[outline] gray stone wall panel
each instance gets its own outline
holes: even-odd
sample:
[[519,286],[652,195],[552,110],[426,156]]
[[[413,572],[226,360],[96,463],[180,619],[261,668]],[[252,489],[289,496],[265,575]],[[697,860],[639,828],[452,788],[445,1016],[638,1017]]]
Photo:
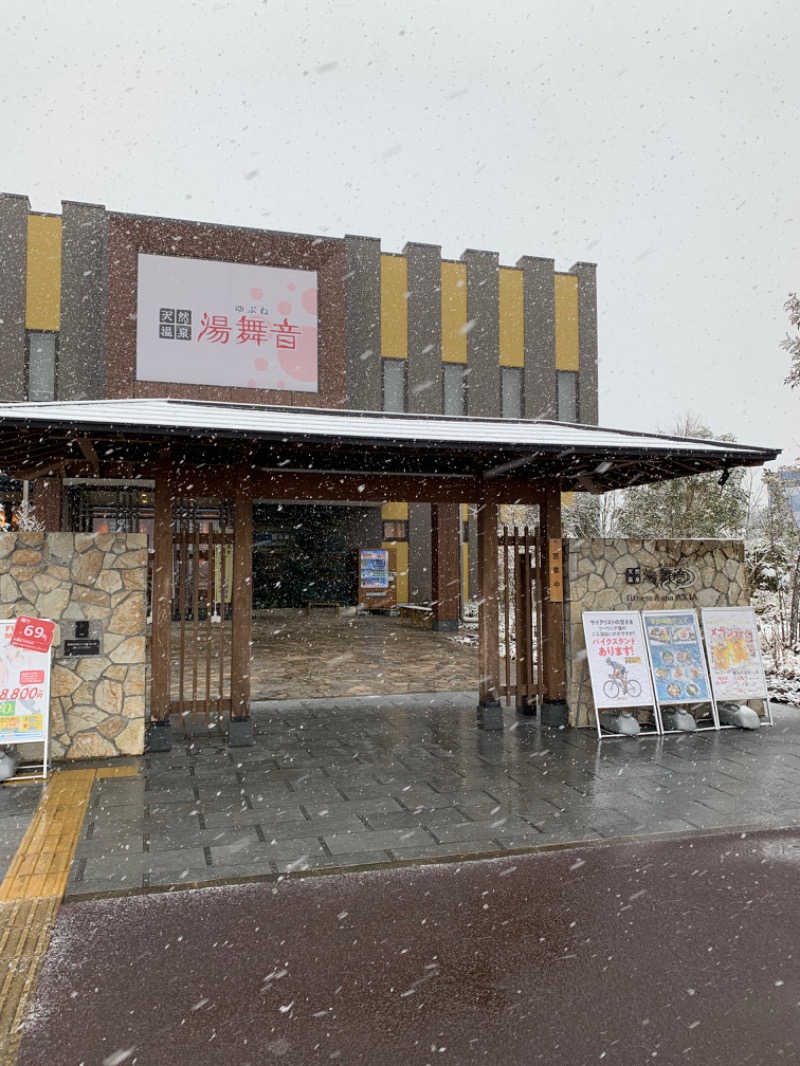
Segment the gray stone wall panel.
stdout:
[[468,358],[467,396],[467,412],[470,417],[491,418],[500,417],[499,318],[499,257],[496,253],[467,249],[460,258],[467,264],[467,313],[469,328],[467,336]]
[[3,193],[0,197],[0,234],[3,251],[0,257],[0,395],[7,401],[21,401],[27,399],[26,363],[27,359],[26,340],[27,223],[30,206],[28,197]]
[[57,398],[64,400],[101,399],[105,394],[108,247],[108,218],[104,206],[65,202],[62,206],[62,246],[61,325],[59,344],[57,382]]
[[432,595],[431,587],[431,514],[430,503],[410,503],[409,508],[409,600],[413,603],[429,603]]
[[355,410],[380,410],[382,406],[381,359],[381,317],[380,242],[377,238],[347,236],[345,240],[346,256],[345,284],[346,320],[345,329],[346,407]]
[[578,262],[573,265],[570,272],[578,277],[579,349],[580,366],[578,383],[579,387],[578,406],[580,423],[597,425],[599,417],[598,402],[598,338],[596,264]]
[[408,262],[408,354],[407,379],[408,411],[420,414],[441,414],[443,401],[441,351],[441,249],[437,246],[409,242],[403,252]]
[[553,259],[526,256],[517,261],[517,267],[522,269],[524,278],[524,340],[525,356],[524,385],[524,416],[530,419],[558,419],[555,356],[555,288]]

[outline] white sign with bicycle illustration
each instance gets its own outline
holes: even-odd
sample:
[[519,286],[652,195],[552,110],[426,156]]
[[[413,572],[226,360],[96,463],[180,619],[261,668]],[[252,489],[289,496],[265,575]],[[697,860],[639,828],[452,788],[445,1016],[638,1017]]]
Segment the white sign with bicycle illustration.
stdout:
[[640,612],[613,611],[609,612],[584,612],[582,616],[593,697],[596,709],[622,709],[634,707],[654,707],[655,699]]

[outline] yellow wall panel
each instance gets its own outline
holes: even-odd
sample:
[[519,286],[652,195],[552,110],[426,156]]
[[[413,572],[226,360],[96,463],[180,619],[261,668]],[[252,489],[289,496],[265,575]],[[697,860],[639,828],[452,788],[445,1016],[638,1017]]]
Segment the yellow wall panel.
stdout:
[[[408,602],[409,590],[409,547],[408,542],[392,541],[383,541],[381,547],[385,549],[392,548],[396,549],[397,573],[396,584],[398,602],[404,603]],[[405,502],[387,502],[382,505],[381,510],[382,521],[407,521],[409,517],[409,505]]]
[[28,216],[27,239],[26,328],[39,331],[57,331],[60,327],[61,247],[62,241],[61,218],[32,214]]
[[467,267],[465,263],[447,262],[441,263],[441,307],[442,333],[441,344],[442,358],[444,362],[467,363]]
[[387,502],[382,505],[381,512],[382,521],[406,521],[409,517],[409,507],[408,503],[402,502]]
[[524,367],[524,279],[522,270],[503,268],[499,272],[499,327],[500,365],[506,367]]
[[398,603],[407,603],[409,595],[409,542],[402,542],[386,541],[380,546],[384,549],[394,548],[396,553],[396,586]]
[[386,358],[406,359],[408,352],[408,266],[406,257],[387,255],[381,255],[381,355]]
[[578,278],[570,275],[555,275],[555,326],[556,370],[575,371],[580,370],[579,349],[578,286]]

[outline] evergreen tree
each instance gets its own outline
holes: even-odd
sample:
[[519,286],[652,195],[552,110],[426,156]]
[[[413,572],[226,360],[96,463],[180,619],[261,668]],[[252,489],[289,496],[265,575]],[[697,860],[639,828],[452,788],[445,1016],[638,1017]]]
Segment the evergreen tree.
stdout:
[[[749,504],[745,469],[732,470],[724,485],[720,485],[720,473],[697,474],[668,481],[626,489],[617,512],[617,525],[621,536],[645,539],[689,539],[741,537],[744,533],[748,516]],[[694,417],[689,414],[674,427],[674,435],[704,439],[735,440],[730,434],[717,437]]]
[[789,316],[790,324],[797,332],[795,336],[788,334],[781,343],[781,348],[790,353],[792,363],[790,372],[785,381],[793,387],[800,384],[800,299],[797,294],[790,294],[784,306]]

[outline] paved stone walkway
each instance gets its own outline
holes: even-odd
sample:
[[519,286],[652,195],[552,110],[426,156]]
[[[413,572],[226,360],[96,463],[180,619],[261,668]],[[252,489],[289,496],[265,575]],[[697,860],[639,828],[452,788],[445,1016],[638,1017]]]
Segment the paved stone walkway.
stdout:
[[229,750],[220,732],[179,736],[172,752],[144,757],[141,777],[96,782],[67,887],[67,897],[145,888],[275,876],[293,872],[478,856],[573,842],[731,827],[796,825],[800,819],[800,711],[775,708],[776,725],[755,732],[733,731],[598,742],[592,732],[542,730],[536,720],[519,720],[509,711],[504,732],[479,732],[475,726],[475,694],[454,693],[272,703],[255,711],[256,746]]
[[[336,615],[329,609],[314,609],[309,617],[305,610],[282,609],[261,613],[253,622],[251,680],[253,700],[274,700],[472,690],[478,686],[478,647],[453,640],[453,635],[399,624],[399,619],[383,615]],[[173,695],[177,697],[180,626],[173,624]],[[230,664],[227,660],[225,675],[229,677]],[[205,640],[205,630],[201,630],[200,639]]]
[[22,784],[0,786],[0,883],[5,876],[37,808],[44,786],[34,782]]

